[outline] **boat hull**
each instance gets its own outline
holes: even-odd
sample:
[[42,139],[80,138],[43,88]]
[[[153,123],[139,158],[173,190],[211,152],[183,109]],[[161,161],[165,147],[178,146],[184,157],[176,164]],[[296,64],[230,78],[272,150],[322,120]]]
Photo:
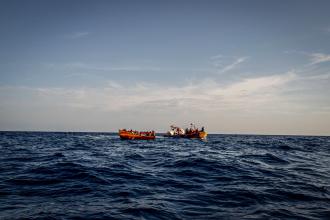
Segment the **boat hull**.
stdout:
[[200,139],[206,139],[207,137],[207,132],[199,132],[199,134],[198,134]]
[[179,138],[197,139],[206,139],[207,135],[207,132],[203,132],[201,131],[197,133],[186,134],[182,135],[168,135],[170,134],[164,135],[164,137]]
[[155,139],[155,136],[145,135],[133,134],[129,132],[121,131],[119,131],[119,135],[122,140],[151,140]]

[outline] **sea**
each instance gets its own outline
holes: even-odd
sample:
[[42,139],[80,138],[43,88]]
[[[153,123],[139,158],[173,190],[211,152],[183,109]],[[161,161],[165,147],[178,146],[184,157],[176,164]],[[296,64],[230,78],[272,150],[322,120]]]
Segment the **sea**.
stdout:
[[120,140],[116,133],[28,132],[0,132],[0,219],[190,219],[330,219],[330,137],[302,136],[232,135],[210,134],[206,140],[174,139],[157,136],[156,140]]

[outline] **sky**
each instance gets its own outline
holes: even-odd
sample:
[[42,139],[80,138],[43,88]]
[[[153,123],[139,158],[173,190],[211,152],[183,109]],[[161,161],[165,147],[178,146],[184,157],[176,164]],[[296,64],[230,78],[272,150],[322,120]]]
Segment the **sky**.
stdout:
[[0,130],[53,131],[117,131],[120,127],[164,132],[173,124],[184,127],[192,122],[199,126],[204,126],[209,133],[313,135],[330,135],[330,1],[306,1],[302,0],[274,1],[199,0],[163,1],[129,1],[43,0],[38,1],[0,0]]

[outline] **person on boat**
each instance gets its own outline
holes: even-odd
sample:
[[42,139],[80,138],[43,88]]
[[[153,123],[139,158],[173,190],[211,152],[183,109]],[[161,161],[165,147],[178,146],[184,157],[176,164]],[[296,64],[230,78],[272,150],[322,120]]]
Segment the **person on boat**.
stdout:
[[201,129],[201,132],[204,132],[204,125]]

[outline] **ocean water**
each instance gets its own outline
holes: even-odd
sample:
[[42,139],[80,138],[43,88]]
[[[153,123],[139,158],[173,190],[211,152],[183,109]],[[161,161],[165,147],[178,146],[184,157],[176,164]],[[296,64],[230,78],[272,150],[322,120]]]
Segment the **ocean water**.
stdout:
[[180,139],[174,139],[159,137],[153,141],[132,141],[120,140],[116,134],[106,133],[56,133],[26,132],[0,132],[0,219],[330,219],[330,137],[279,136],[235,135],[209,135],[207,141]]

